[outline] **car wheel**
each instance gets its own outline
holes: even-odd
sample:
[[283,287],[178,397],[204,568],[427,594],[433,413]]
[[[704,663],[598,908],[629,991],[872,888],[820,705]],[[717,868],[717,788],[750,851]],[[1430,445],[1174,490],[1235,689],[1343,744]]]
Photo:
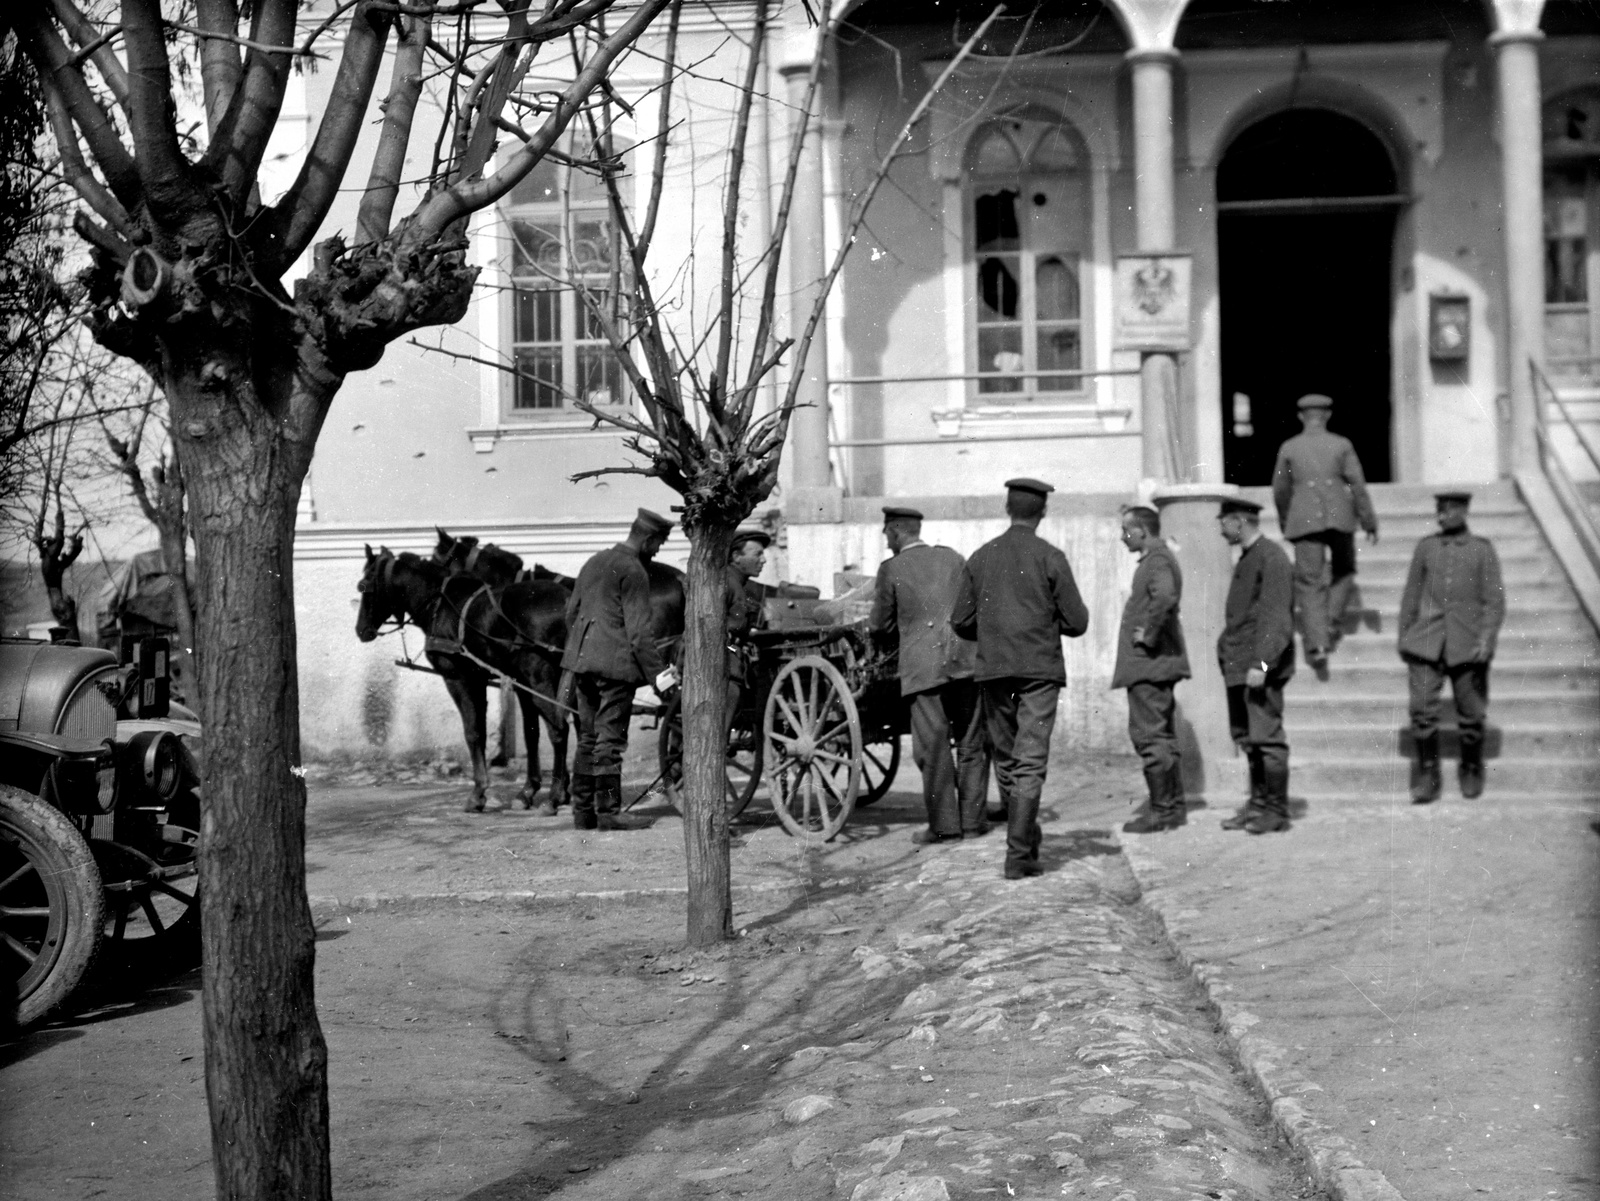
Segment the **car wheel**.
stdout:
[[2,1008],[11,1012],[18,1028],[36,1022],[66,1001],[92,966],[102,939],[104,903],[100,872],[86,841],[68,818],[36,796],[13,787],[0,785],[0,987],[9,991]]

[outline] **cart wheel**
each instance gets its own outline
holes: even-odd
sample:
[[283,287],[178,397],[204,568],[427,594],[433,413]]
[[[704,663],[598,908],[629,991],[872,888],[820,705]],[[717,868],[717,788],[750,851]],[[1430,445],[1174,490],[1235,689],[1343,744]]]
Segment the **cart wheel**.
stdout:
[[11,994],[4,1006],[19,1027],[35,1022],[66,1001],[87,973],[100,946],[103,916],[101,877],[86,841],[67,817],[37,797],[13,787],[0,785],[0,962],[0,976]]
[[856,807],[863,807],[874,803],[888,793],[896,776],[901,758],[901,739],[899,735],[891,735],[887,740],[871,742],[865,745],[862,760],[862,790],[856,801]]
[[849,818],[862,777],[862,739],[858,712],[844,677],[828,660],[810,654],[784,664],[775,678],[767,700],[764,725],[768,776],[774,811],[792,835],[831,841]]
[[94,841],[90,845],[100,867],[105,893],[104,935],[100,955],[102,977],[112,984],[131,978],[146,981],[162,979],[192,968],[200,962],[201,944],[197,862],[198,830],[168,826],[163,850],[157,859],[129,845]]
[[[755,795],[761,780],[762,756],[762,740],[754,733],[736,729],[732,732],[726,763],[728,814],[730,820],[743,812]],[[658,767],[663,783],[675,790],[681,786],[682,755],[681,694],[675,694],[662,710],[658,738]]]

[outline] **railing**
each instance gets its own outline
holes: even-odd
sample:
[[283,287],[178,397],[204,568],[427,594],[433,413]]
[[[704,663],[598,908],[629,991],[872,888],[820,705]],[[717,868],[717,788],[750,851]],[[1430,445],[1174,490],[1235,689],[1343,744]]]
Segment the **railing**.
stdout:
[[[1580,422],[1574,418],[1566,402],[1536,362],[1529,361],[1536,412],[1535,428],[1543,471],[1572,526],[1592,567],[1600,573],[1600,522],[1596,521],[1595,511],[1570,473],[1555,440],[1554,430],[1565,427],[1600,478],[1600,449]],[[1552,409],[1555,415],[1554,429],[1552,424]]]

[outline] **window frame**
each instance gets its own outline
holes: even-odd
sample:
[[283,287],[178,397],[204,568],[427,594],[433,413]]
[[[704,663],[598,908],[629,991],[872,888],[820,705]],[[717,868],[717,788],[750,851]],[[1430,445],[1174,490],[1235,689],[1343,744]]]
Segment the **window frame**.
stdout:
[[[995,115],[977,128],[965,145],[961,183],[963,252],[962,273],[966,315],[966,359],[976,375],[994,370],[980,355],[981,332],[987,323],[983,322],[978,278],[985,252],[978,250],[977,199],[1014,183],[1017,196],[1018,237],[1016,250],[998,249],[987,254],[1016,258],[1019,270],[1017,307],[1022,335],[1020,386],[1013,390],[984,390],[1000,380],[969,379],[965,391],[966,408],[1080,406],[1095,401],[1093,340],[1094,199],[1092,155],[1082,131],[1065,116],[1035,104],[1023,104]],[[1079,245],[1054,247],[1029,245],[1031,225],[1024,210],[1035,180],[1070,181],[1084,199]],[[1038,313],[1037,276],[1039,264],[1053,257],[1062,259],[1074,274],[1077,291],[1077,317],[1072,319],[1043,318]],[[1041,375],[1038,348],[1041,325],[1077,330],[1078,369]],[[1080,162],[1074,169],[1034,169],[1031,154],[1051,126],[1069,131]],[[977,168],[977,158],[984,141],[997,131],[1010,142],[1018,163],[1015,174],[983,174]],[[1045,126],[1046,130],[1030,133],[1023,146],[1003,126],[1021,121]],[[1046,390],[1040,387],[1043,380],[1075,376],[1074,387]]]
[[[1552,319],[1581,313],[1587,341],[1587,362],[1547,364],[1552,377],[1564,377],[1570,382],[1600,380],[1600,126],[1589,132],[1589,136],[1577,142],[1551,132],[1562,108],[1581,103],[1600,125],[1600,88],[1587,87],[1566,91],[1545,101],[1543,106],[1542,189],[1546,209],[1543,236],[1542,290],[1545,296],[1542,314],[1548,356]],[[1587,294],[1579,301],[1549,301],[1551,244],[1548,226],[1549,203],[1552,197],[1551,176],[1579,169],[1585,177],[1580,185],[1585,221],[1585,244],[1578,273]]]
[[[504,244],[497,256],[504,285],[500,304],[501,354],[516,369],[520,354],[535,347],[559,347],[560,383],[553,385],[560,403],[548,406],[518,406],[518,390],[527,383],[518,370],[504,373],[497,406],[500,424],[508,426],[589,422],[593,419],[576,406],[584,351],[606,356],[614,354],[605,335],[581,337],[589,318],[579,289],[570,282],[574,275],[593,284],[602,274],[573,270],[577,220],[591,216],[600,219],[613,265],[605,268],[605,277],[617,270],[622,297],[628,296],[626,256],[619,231],[611,220],[608,201],[574,202],[573,177],[581,170],[554,158],[547,160],[556,171],[556,199],[545,201],[514,201],[515,188],[496,208],[496,218]],[[558,236],[562,273],[518,273],[519,244],[516,226],[520,221]],[[519,296],[539,292],[555,293],[559,336],[550,342],[518,338]],[[621,412],[631,407],[632,395],[627,376],[619,363],[609,362],[604,370],[610,377],[612,399],[609,408]],[[575,136],[569,131],[558,146],[564,157],[570,156]],[[625,145],[619,154],[631,155],[632,143],[619,138]],[[545,281],[542,287],[524,286],[534,281]]]

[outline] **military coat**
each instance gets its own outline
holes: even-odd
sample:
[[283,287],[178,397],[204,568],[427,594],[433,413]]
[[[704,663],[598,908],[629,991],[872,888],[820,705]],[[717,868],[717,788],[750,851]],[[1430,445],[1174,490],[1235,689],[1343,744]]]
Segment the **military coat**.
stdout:
[[579,573],[566,608],[568,636],[562,663],[563,669],[637,685],[653,680],[666,666],[653,640],[649,576],[636,549],[623,542],[591,557]]
[[876,577],[874,606],[869,625],[875,633],[898,636],[898,669],[902,695],[911,695],[937,687],[953,679],[970,678],[973,674],[973,644],[957,637],[950,624],[950,615],[955,602],[965,561],[958,552],[943,546],[931,546],[920,541],[910,544],[881,564]]
[[1060,637],[1079,637],[1088,630],[1088,612],[1064,554],[1024,526],[1015,525],[977,550],[965,565],[950,621],[960,638],[977,641],[975,675],[978,681],[1013,677],[1065,684],[1065,672]]
[[1402,599],[1399,622],[1399,652],[1406,657],[1453,666],[1470,662],[1481,644],[1492,658],[1506,610],[1500,564],[1491,542],[1464,530],[1451,534],[1437,533],[1422,539],[1415,549]]
[[1225,625],[1217,644],[1218,660],[1227,686],[1244,685],[1248,671],[1265,663],[1268,675],[1280,684],[1294,674],[1293,616],[1293,567],[1283,548],[1263,535],[1243,551],[1235,567],[1225,603]]
[[1304,432],[1287,440],[1279,449],[1273,476],[1273,495],[1284,536],[1291,540],[1326,530],[1353,532],[1359,526],[1372,533],[1377,529],[1376,517],[1358,457],[1349,439],[1324,430]]
[[743,682],[746,675],[746,661],[740,646],[751,630],[756,627],[761,605],[744,574],[730,564],[725,569],[725,590],[727,642],[727,679]]
[[[1181,569],[1167,544],[1157,538],[1148,544],[1133,575],[1131,594],[1125,606],[1119,633],[1112,688],[1125,688],[1138,683],[1174,683],[1191,675],[1179,613],[1182,591]],[[1137,633],[1142,638],[1138,644],[1134,640]]]

